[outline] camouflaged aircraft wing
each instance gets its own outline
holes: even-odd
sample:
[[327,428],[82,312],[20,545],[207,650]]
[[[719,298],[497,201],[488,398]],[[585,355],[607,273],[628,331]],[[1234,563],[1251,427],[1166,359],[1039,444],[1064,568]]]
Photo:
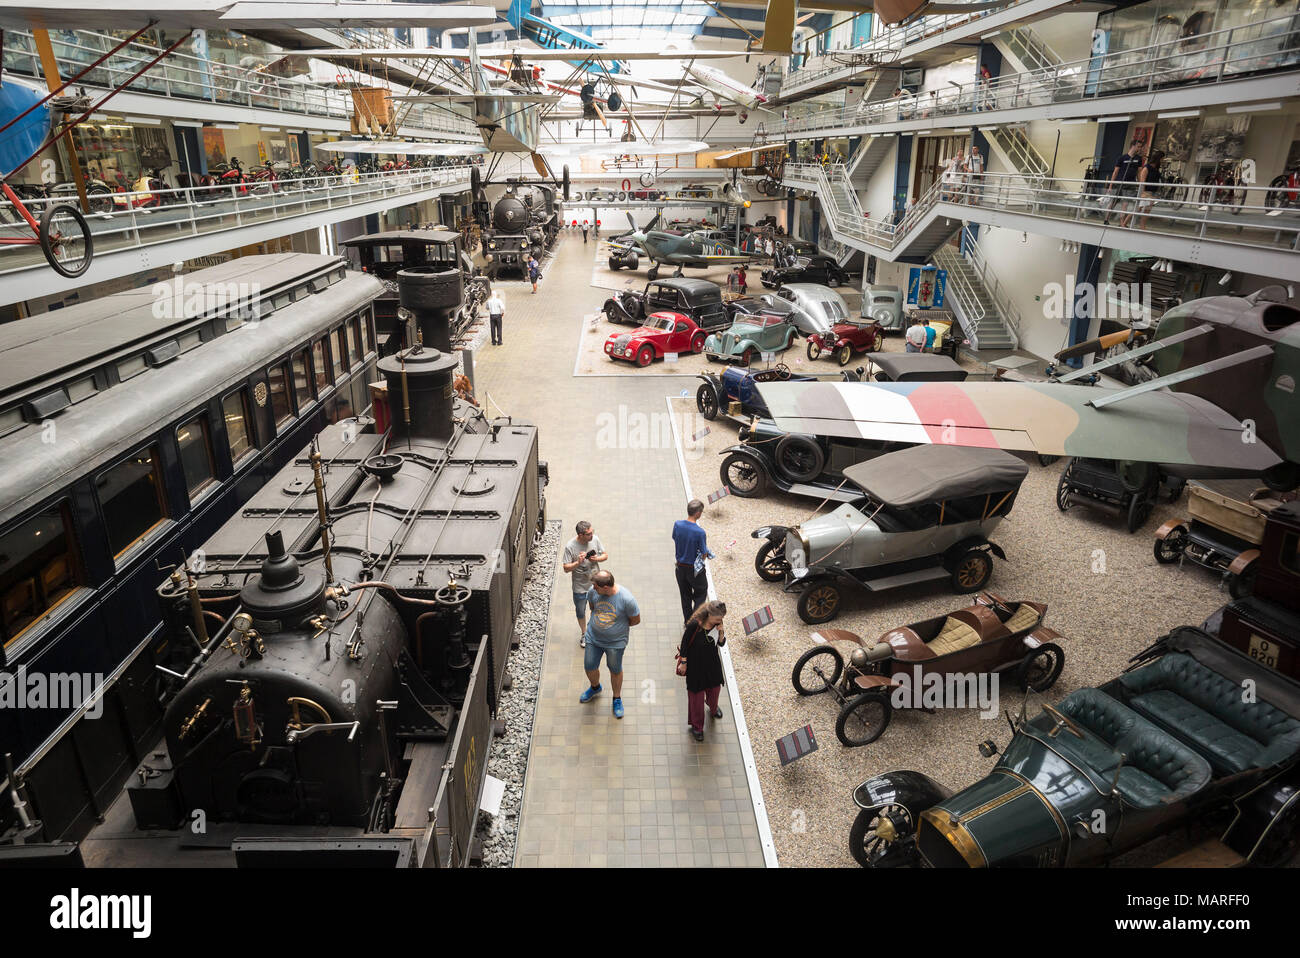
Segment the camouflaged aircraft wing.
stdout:
[[1150,462],[1254,473],[1277,465],[1281,459],[1240,422],[1207,400],[1186,393],[1162,392],[1139,395],[1114,406],[1097,409],[1087,404],[1107,391],[1096,387],[1046,383],[987,382],[857,383],[757,383],[760,394],[778,428],[788,432],[906,443],[944,443],[1060,455]]

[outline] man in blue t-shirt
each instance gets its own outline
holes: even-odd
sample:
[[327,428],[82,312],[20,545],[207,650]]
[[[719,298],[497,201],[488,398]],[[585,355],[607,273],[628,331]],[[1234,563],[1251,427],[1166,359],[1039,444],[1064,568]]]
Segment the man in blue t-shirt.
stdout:
[[706,534],[698,523],[704,508],[702,501],[694,499],[688,503],[688,518],[675,521],[672,536],[675,545],[676,577],[685,622],[707,597],[707,579],[704,560],[714,556],[707,547]]
[[587,626],[584,667],[591,686],[580,697],[580,702],[586,704],[601,691],[599,667],[602,656],[606,661],[609,669],[613,696],[613,715],[620,720],[624,715],[621,691],[623,676],[622,659],[628,640],[630,627],[640,624],[641,614],[637,601],[630,591],[615,584],[613,575],[607,571],[599,571],[591,577],[592,587],[588,594],[591,616]]
[[932,351],[936,339],[937,333],[936,329],[929,324],[928,319],[921,319],[925,335],[925,342],[924,351]]

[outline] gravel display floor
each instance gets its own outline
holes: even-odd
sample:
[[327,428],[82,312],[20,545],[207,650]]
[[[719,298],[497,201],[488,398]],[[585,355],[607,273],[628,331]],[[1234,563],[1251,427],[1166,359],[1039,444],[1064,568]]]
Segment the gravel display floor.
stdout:
[[561,522],[551,520],[527,567],[521,608],[516,624],[517,647],[511,654],[507,668],[513,683],[502,695],[497,716],[505,722],[507,734],[494,740],[488,760],[487,773],[506,782],[500,812],[496,817],[481,812],[478,833],[482,846],[484,867],[509,867],[513,864],[517,844],[519,816],[533,733],[542,658],[546,640],[550,599],[556,569]]
[[[868,746],[847,750],[834,735],[837,706],[829,694],[802,698],[791,685],[791,671],[796,658],[812,645],[811,628],[797,618],[795,596],[759,579],[752,564],[759,544],[750,531],[765,524],[793,525],[811,515],[819,501],[773,492],[758,501],[729,496],[706,508],[702,522],[717,558],[710,563],[719,598],[727,602],[735,621],[732,655],[778,856],[783,866],[854,866],[846,840],[856,812],[850,793],[867,777],[896,768],[916,769],[955,789],[986,775],[994,762],[979,755],[978,744],[989,737],[1003,747],[1010,737],[1003,711],[1018,712],[1024,697],[1009,676],[999,683],[999,714],[983,719],[977,710],[897,711],[882,737]],[[1152,556],[1153,533],[1164,520],[1182,514],[1186,502],[1160,503],[1144,528],[1130,535],[1116,521],[1077,506],[1062,514],[1055,505],[1055,491],[1064,460],[1044,468],[1030,457],[1030,470],[1011,514],[991,536],[1009,557],[996,563],[990,588],[1010,600],[1033,600],[1048,603],[1047,625],[1061,633],[1066,665],[1058,683],[1044,696],[1031,696],[1031,715],[1043,700],[1053,704],[1076,688],[1098,685],[1122,672],[1130,657],[1176,625],[1198,624],[1229,599],[1217,579],[1198,567],[1160,566]],[[872,594],[847,594],[844,613],[828,625],[875,638],[887,630],[961,608],[972,601],[941,583]],[[691,492],[701,498],[721,487],[719,451],[737,442],[735,426],[723,420],[705,424],[695,411],[693,397],[669,400],[679,421]],[[782,769],[774,741],[807,724],[812,724],[819,750]],[[774,623],[746,638],[738,619],[766,605],[772,608]],[[708,435],[692,440],[707,425]]]

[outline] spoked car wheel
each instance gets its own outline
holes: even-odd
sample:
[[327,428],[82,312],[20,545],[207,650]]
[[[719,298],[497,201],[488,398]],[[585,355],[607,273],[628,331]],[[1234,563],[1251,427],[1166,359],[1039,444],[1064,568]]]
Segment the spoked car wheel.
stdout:
[[750,456],[740,453],[733,453],[724,460],[720,469],[721,480],[731,493],[742,498],[759,498],[764,496],[767,477],[761,466]]
[[856,696],[847,702],[840,712],[836,722],[836,736],[845,747],[861,747],[876,741],[888,726],[892,715],[889,688],[875,688]]
[[860,810],[850,831],[850,851],[853,857],[861,866],[869,868],[888,865],[891,851],[896,843],[880,837],[875,832],[886,818],[893,819],[903,818],[910,821],[910,816],[905,807],[897,804],[891,804],[879,809],[864,809]]
[[840,590],[835,583],[826,581],[806,586],[799,595],[797,602],[797,611],[801,620],[808,624],[822,624],[835,618],[838,614],[841,602]]
[[816,340],[809,340],[806,347],[806,352],[807,356],[810,361],[816,361],[821,354],[821,346]]
[[1156,561],[1162,564],[1172,564],[1180,559],[1187,545],[1188,535],[1185,529],[1178,527],[1163,539],[1157,539],[1154,544],[1153,550]]
[[1143,492],[1132,495],[1127,515],[1127,528],[1130,533],[1137,531],[1148,520],[1153,508],[1153,503]]
[[953,591],[960,593],[970,593],[977,592],[984,588],[991,578],[993,567],[992,558],[988,552],[977,549],[972,549],[963,555],[953,567],[951,579]]
[[87,224],[80,211],[70,205],[48,205],[41,216],[39,224],[39,239],[42,250],[51,267],[60,274],[68,278],[74,278],[83,274],[89,266],[93,257],[93,241]]
[[809,650],[802,654],[795,664],[791,675],[793,687],[800,695],[809,696],[827,691],[837,683],[843,670],[843,658],[837,649],[827,646],[820,646]]
[[784,540],[778,541],[769,540],[761,547],[755,558],[755,569],[760,578],[768,582],[782,582],[790,569],[790,565],[785,556],[784,547]]
[[1017,673],[1017,682],[1022,691],[1044,692],[1052,687],[1058,679],[1064,664],[1064,655],[1059,646],[1048,642],[1027,655],[1018,668]]
[[717,417],[719,410],[719,400],[716,392],[710,383],[704,383],[698,388],[696,398],[698,411],[705,420],[714,421]]
[[848,366],[852,359],[852,348],[848,345],[843,345],[837,352],[837,359],[840,366]]
[[1056,495],[1056,504],[1059,510],[1063,512],[1068,510],[1072,504],[1069,498],[1070,486],[1067,480],[1069,470],[1068,465],[1066,469],[1062,474],[1059,480]]

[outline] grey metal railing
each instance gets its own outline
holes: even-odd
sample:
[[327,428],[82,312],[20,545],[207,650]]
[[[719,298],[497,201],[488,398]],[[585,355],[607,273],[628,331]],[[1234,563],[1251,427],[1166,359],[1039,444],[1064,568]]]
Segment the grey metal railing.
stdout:
[[[138,206],[148,196],[142,192],[115,193],[95,199],[114,202],[114,212],[88,214],[96,254],[164,243],[197,235],[234,229],[335,208],[353,206],[388,197],[402,197],[438,188],[467,189],[471,180],[468,166],[307,177],[150,191],[158,205]],[[43,255],[36,246],[0,245],[0,274],[45,263]],[[0,203],[0,235],[31,234],[9,203]],[[47,204],[68,203],[66,198],[25,200],[24,204],[38,219]]]
[[955,311],[962,322],[963,329],[973,349],[980,349],[979,339],[980,325],[986,317],[986,312],[983,304],[974,291],[964,280],[958,262],[960,254],[950,246],[945,245],[936,250],[931,258],[935,265],[948,271],[946,294],[952,297],[960,308]]
[[1008,48],[1028,70],[1045,70],[1059,67],[1063,59],[1029,26],[1018,26],[1004,33],[1001,38]]

